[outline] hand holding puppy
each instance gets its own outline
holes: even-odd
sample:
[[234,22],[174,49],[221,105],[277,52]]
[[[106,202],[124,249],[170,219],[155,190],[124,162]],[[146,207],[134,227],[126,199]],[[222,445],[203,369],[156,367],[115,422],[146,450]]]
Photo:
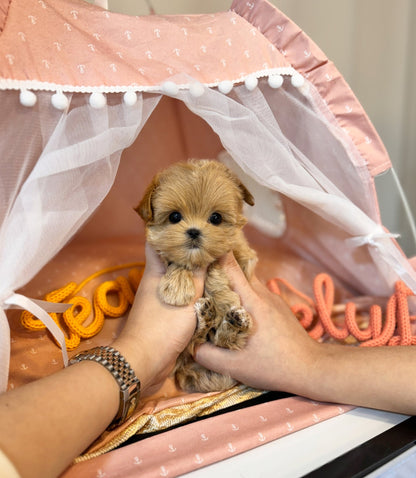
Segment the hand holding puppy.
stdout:
[[146,244],[146,265],[143,277],[139,287],[128,319],[119,337],[113,344],[128,360],[140,378],[142,387],[146,395],[153,393],[163,382],[173,369],[178,356],[186,347],[195,331],[196,323],[194,304],[203,294],[206,269],[204,268],[195,270],[193,276],[193,285],[195,292],[190,304],[182,307],[178,307],[167,305],[159,299],[157,291],[161,278],[166,273],[166,268],[158,255],[149,244]]
[[307,334],[282,298],[272,293],[254,276],[249,283],[231,252],[220,259],[220,264],[224,269],[233,290],[240,296],[243,306],[252,317],[254,322],[253,331],[244,348],[238,351],[220,348],[208,343],[200,345],[196,350],[194,357],[197,362],[207,368],[220,373],[227,373],[236,380],[256,388],[268,390],[279,390],[297,393],[298,384],[303,382],[309,372],[314,359],[315,348],[318,344],[312,339]]

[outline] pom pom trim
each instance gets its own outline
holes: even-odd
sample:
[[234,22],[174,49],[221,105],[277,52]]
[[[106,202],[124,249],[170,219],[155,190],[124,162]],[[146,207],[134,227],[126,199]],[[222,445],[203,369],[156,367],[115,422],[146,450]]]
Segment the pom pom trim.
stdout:
[[229,94],[235,85],[243,84],[250,92],[256,89],[260,78],[267,78],[269,87],[276,89],[283,85],[285,77],[290,77],[291,85],[305,91],[306,80],[301,74],[291,67],[285,67],[259,71],[233,79],[226,79],[204,84],[194,80],[189,83],[178,83],[170,79],[160,85],[146,86],[137,85],[119,86],[83,86],[63,85],[34,81],[24,81],[0,79],[0,90],[20,90],[20,101],[22,105],[29,107],[33,106],[37,103],[36,91],[49,91],[54,92],[51,98],[52,105],[59,110],[64,111],[68,108],[70,101],[65,93],[90,93],[89,102],[92,108],[98,109],[103,108],[107,103],[106,94],[115,93],[124,93],[123,98],[124,103],[129,106],[134,106],[137,101],[137,93],[146,92],[164,94],[170,96],[177,96],[180,91],[188,91],[192,97],[197,98],[203,95],[207,88],[217,88],[222,94]]

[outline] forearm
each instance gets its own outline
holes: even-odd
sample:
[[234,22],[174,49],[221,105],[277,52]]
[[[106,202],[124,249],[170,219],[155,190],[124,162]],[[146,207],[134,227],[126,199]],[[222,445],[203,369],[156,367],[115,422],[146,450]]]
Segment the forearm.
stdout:
[[305,383],[301,386],[300,393],[313,399],[354,405],[413,415],[416,414],[416,347],[353,347],[340,345],[318,344],[314,362],[305,375]]
[[[119,385],[109,371],[100,364],[93,361],[83,361],[58,372],[0,396],[0,447],[13,463],[22,477],[37,478],[56,477],[106,429],[116,415],[119,407]],[[134,341],[125,338],[112,344],[131,364],[138,378],[142,380],[142,392],[146,394],[150,379],[149,372],[151,368],[143,351],[131,353],[134,348]]]
[[119,389],[118,384],[107,370],[99,364],[92,362],[84,362],[72,366],[60,372],[0,396],[0,447],[15,465],[22,477],[54,477],[61,473],[110,423],[118,411]]

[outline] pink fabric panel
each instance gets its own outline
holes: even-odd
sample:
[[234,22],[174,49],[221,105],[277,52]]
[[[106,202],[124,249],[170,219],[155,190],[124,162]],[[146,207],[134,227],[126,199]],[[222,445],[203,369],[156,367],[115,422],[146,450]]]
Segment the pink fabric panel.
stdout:
[[[240,16],[232,12],[225,12],[209,15],[175,16],[155,16],[135,17],[109,12],[79,0],[21,0],[12,2],[4,31],[0,38],[0,59],[7,59],[0,64],[0,77],[11,80],[27,81],[31,80],[65,86],[64,91],[69,91],[71,86],[82,92],[92,87],[107,87],[108,92],[120,90],[120,87],[134,85],[137,89],[158,85],[176,75],[187,75],[205,84],[217,83],[223,80],[236,80],[252,72],[262,71],[268,68],[286,67],[287,63],[282,54]],[[45,89],[45,84],[36,87]],[[27,88],[36,88],[31,84]]]
[[0,33],[1,33],[4,27],[6,20],[10,2],[12,1],[10,0],[0,0]]
[[391,164],[388,154],[383,144],[364,110],[350,88],[334,65],[311,39],[291,20],[265,0],[259,0],[255,2],[247,2],[239,0],[234,0],[231,8],[259,29],[279,50],[295,69],[303,75],[315,86],[341,127],[347,130],[354,143],[367,162],[370,172],[374,176],[390,168]]
[[9,7],[11,0],[0,0],[0,35],[3,30],[4,26],[6,22],[7,14],[9,10]]
[[319,403],[298,397],[292,397],[243,409],[200,421],[169,431],[80,464],[74,465],[61,476],[68,478],[105,476],[107,478],[121,477],[126,478],[133,477],[176,476],[239,454],[276,439],[350,410],[352,407]]

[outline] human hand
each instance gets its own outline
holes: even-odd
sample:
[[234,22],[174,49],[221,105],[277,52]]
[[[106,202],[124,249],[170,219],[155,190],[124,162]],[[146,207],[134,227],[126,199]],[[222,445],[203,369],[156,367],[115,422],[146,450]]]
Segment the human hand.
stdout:
[[130,363],[141,381],[143,394],[150,394],[161,385],[172,369],[178,356],[188,344],[195,330],[196,324],[196,318],[194,310],[194,302],[201,297],[204,289],[205,270],[198,270],[194,272],[194,279],[196,294],[193,302],[186,306],[173,306],[165,304],[160,300],[157,292],[160,281],[166,271],[165,267],[160,258],[150,245],[146,244],[146,264],[144,273],[125,327],[113,346],[123,354]]
[[197,349],[194,357],[196,361],[207,368],[223,374],[228,373],[235,379],[250,386],[261,389],[286,391],[294,393],[301,393],[308,375],[308,370],[313,365],[317,342],[310,338],[282,298],[272,293],[254,277],[249,284],[232,253],[229,253],[221,259],[221,263],[230,281],[231,287],[240,297],[244,308],[251,314],[254,324],[254,328],[245,348],[239,351],[234,351],[218,347],[208,343],[203,344]]

